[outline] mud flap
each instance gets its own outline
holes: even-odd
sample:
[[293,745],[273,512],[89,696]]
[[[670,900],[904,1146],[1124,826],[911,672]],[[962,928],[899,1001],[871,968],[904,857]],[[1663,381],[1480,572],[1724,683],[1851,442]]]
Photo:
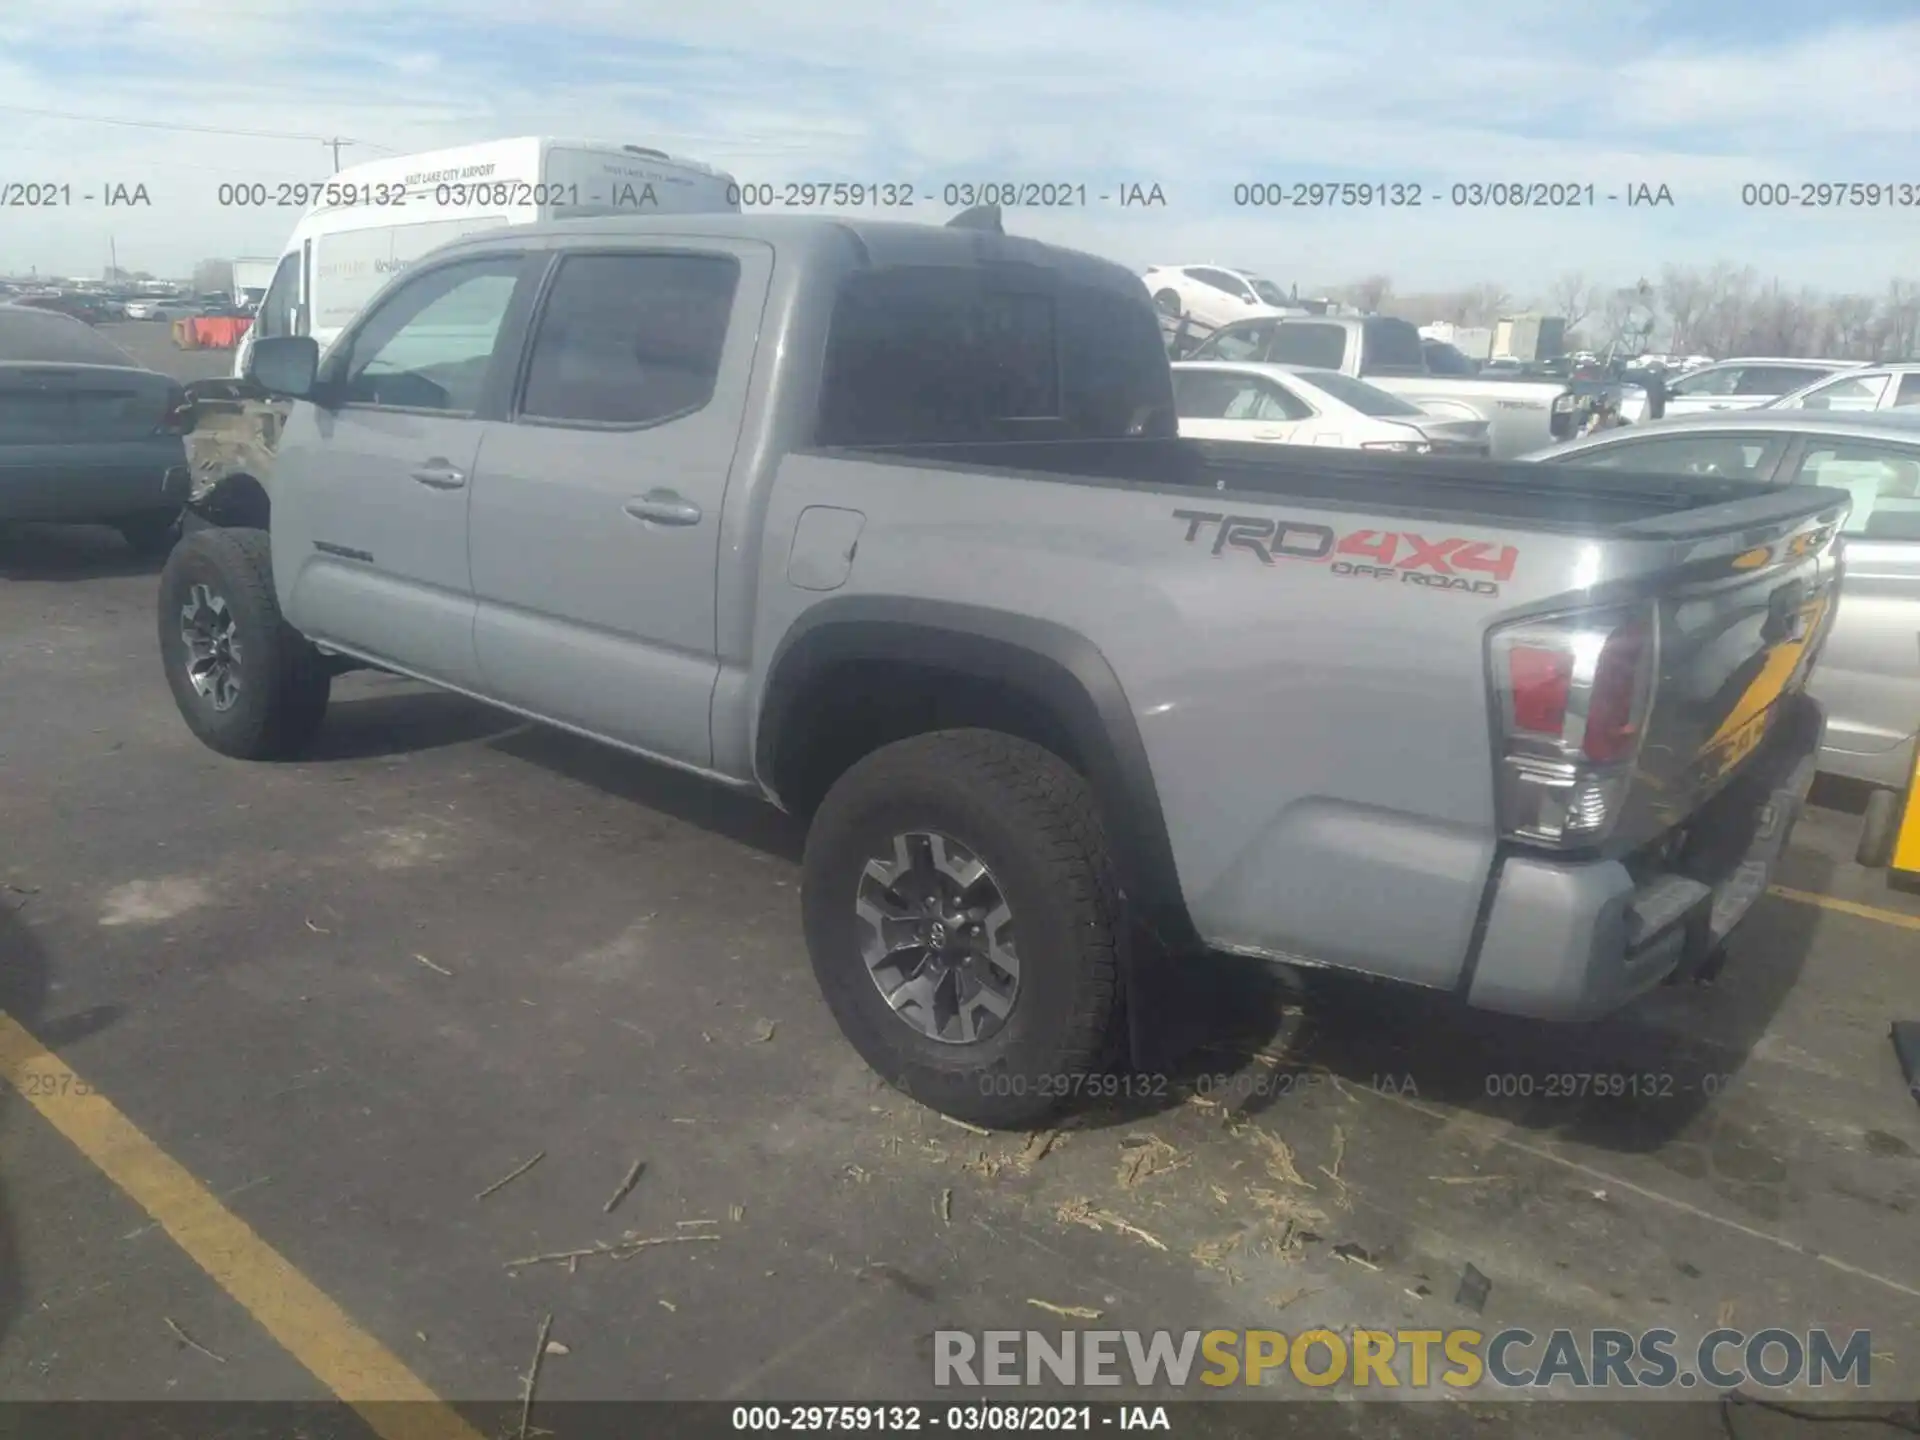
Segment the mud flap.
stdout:
[[1141,932],[1128,947],[1122,961],[1125,1054],[1114,1058],[1142,1076],[1172,1076],[1201,1049],[1216,1044],[1245,1019],[1251,972],[1269,973],[1264,965],[1191,948],[1179,949]]

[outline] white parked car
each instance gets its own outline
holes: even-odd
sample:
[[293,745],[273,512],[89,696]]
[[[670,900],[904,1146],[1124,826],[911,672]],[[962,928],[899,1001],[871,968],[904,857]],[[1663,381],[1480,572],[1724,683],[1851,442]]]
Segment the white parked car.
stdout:
[[1405,453],[1487,455],[1490,449],[1488,421],[1438,417],[1385,390],[1336,371],[1251,362],[1180,362],[1172,366],[1180,435],[1193,439],[1324,446]]
[[1668,383],[1665,415],[1676,416],[1726,410],[1754,408],[1837,373],[1859,367],[1862,362],[1785,357],[1744,357],[1728,359],[1700,367]]
[[1170,266],[1151,266],[1142,277],[1158,308],[1167,316],[1187,316],[1209,328],[1252,318],[1308,313],[1275,284],[1247,270],[1207,265]]
[[1823,379],[1771,402],[1760,408],[1827,410],[1838,412],[1871,412],[1920,407],[1920,361],[1867,365],[1857,370]]
[[124,305],[124,312],[128,320],[158,320],[169,321],[180,318],[197,317],[204,312],[204,305],[187,297],[162,296],[131,300]]

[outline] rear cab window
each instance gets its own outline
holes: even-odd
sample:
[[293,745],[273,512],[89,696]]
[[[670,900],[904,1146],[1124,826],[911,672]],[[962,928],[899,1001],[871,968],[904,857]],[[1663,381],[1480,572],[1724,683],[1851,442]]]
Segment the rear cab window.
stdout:
[[1173,434],[1176,421],[1164,346],[1153,307],[1145,300],[1051,276],[988,266],[896,266],[856,273],[842,287],[830,325],[816,440],[823,446],[868,446],[1022,439],[1115,438]]

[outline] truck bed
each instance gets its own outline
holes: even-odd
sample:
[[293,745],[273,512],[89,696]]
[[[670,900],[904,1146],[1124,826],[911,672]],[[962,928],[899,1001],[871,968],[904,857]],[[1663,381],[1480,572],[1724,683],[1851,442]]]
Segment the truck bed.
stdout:
[[887,455],[925,465],[1040,473],[1059,480],[1213,492],[1260,501],[1283,497],[1330,506],[1509,525],[1594,538],[1678,539],[1785,520],[1847,501],[1844,492],[1798,487],[1787,489],[1757,482],[1458,458],[1393,456],[1319,447],[1146,438],[1114,440],[1025,440],[903,445],[831,452],[869,459]]

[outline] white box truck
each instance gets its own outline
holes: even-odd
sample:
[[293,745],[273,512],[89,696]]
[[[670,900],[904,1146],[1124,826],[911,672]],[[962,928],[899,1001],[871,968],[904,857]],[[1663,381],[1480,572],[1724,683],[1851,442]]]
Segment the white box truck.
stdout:
[[[644,213],[738,212],[740,191],[732,175],[649,147],[606,141],[521,137],[371,161],[342,170],[327,181],[283,248],[260,306],[252,335],[311,334],[324,348],[389,277],[445,242],[480,229],[579,216]],[[238,346],[233,375],[245,378],[251,335]]]

